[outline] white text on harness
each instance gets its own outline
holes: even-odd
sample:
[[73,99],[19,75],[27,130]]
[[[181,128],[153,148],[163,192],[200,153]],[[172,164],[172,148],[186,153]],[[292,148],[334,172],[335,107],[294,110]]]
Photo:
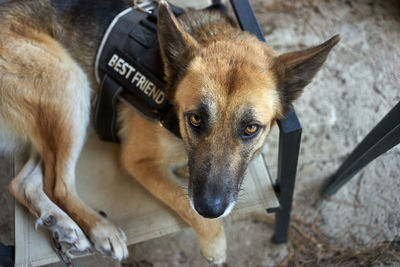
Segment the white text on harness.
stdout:
[[163,103],[165,98],[165,93],[152,82],[144,75],[136,69],[125,60],[117,54],[113,54],[107,65],[111,68],[119,75],[141,90],[144,94],[151,98],[158,104]]

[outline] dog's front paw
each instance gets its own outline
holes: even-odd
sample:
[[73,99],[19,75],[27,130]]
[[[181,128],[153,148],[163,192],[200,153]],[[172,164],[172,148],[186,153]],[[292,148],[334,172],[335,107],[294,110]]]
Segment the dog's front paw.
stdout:
[[225,262],[226,258],[226,240],[223,228],[221,228],[221,230],[215,235],[208,238],[200,237],[200,242],[202,249],[203,256],[204,256],[209,263],[220,264]]
[[81,252],[90,251],[91,245],[89,241],[79,226],[67,215],[63,212],[56,210],[48,214],[43,214],[40,218],[36,220],[35,225],[35,230],[39,225],[48,228],[52,231],[54,238],[63,246],[65,250],[72,253],[77,252]]
[[110,256],[114,259],[120,261],[128,257],[128,251],[126,243],[126,237],[124,233],[120,228],[115,226],[107,220],[102,218],[95,226],[90,232],[90,238],[96,249],[103,254]]

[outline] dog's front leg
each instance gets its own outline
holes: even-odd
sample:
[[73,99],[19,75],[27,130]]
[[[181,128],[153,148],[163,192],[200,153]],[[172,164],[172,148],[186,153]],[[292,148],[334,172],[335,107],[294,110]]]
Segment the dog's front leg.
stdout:
[[203,254],[207,260],[216,263],[221,263],[225,261],[226,255],[226,243],[224,231],[220,220],[216,219],[211,220],[202,217],[195,212],[190,206],[186,190],[182,188],[178,182],[174,181],[175,178],[168,166],[151,160],[131,160],[127,159],[123,160],[126,162],[125,166],[130,174],[134,177],[148,190],[155,196],[166,204],[176,212],[195,230],[199,237]]
[[[128,252],[125,235],[121,229],[99,214],[84,203],[77,194],[75,183],[76,178],[75,171],[79,155],[84,144],[90,115],[90,88],[87,80],[80,68],[75,66],[69,66],[76,69],[70,72],[60,67],[59,73],[67,73],[69,78],[64,85],[59,81],[58,87],[44,90],[37,108],[40,112],[39,123],[33,124],[34,130],[31,135],[32,144],[41,156],[43,160],[44,171],[43,188],[47,196],[76,222],[89,238],[97,250],[118,260],[122,260],[128,256]],[[40,90],[36,88],[31,90]]]
[[203,254],[209,262],[220,263],[225,262],[226,256],[226,241],[223,227],[220,220],[216,219],[210,220],[201,216],[191,208],[188,197],[188,192],[181,184],[173,172],[171,168],[179,159],[184,149],[181,141],[167,132],[163,129],[157,124],[145,121],[136,116],[130,122],[133,126],[126,135],[122,144],[122,161],[124,166],[131,176],[135,178],[149,191],[156,197],[166,204],[176,212],[195,230],[199,237]]
[[69,216],[50,200],[43,190],[43,181],[42,160],[36,152],[32,152],[28,160],[18,174],[12,181],[9,186],[10,191],[18,201],[28,208],[31,213],[38,219],[35,224],[35,228],[39,225],[43,226],[51,230],[55,238],[62,244],[73,245],[67,250],[71,252],[75,250],[83,251],[91,247],[90,243],[80,228]]
[[[48,134],[47,142],[36,147],[43,147],[41,154],[43,158],[44,166],[44,182],[43,184],[45,193],[76,222],[87,235],[94,246],[98,251],[117,260],[125,259],[128,255],[128,250],[126,244],[126,239],[125,235],[121,229],[99,214],[84,203],[77,194],[75,186],[75,172],[77,160],[85,139],[85,128],[80,125],[81,121],[76,119],[84,116],[88,118],[88,113],[83,115],[82,109],[77,108],[76,115],[70,110],[71,116],[65,116],[64,121],[61,117],[58,121],[67,122],[68,127],[64,127],[59,131],[54,130],[54,132]],[[53,128],[58,130],[60,126],[56,124]],[[48,139],[57,140],[54,142],[48,141]],[[55,143],[54,148],[48,145]]]

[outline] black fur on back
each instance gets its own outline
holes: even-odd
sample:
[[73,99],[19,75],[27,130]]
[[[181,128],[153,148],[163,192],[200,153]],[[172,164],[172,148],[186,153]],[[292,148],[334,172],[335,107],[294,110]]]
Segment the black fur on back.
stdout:
[[108,26],[116,15],[130,6],[129,0],[12,0],[4,3],[0,5],[0,22],[3,27],[9,27],[22,34],[25,29],[33,29],[45,33],[49,35],[59,42],[90,76],[93,77],[93,65],[96,53],[103,36]]

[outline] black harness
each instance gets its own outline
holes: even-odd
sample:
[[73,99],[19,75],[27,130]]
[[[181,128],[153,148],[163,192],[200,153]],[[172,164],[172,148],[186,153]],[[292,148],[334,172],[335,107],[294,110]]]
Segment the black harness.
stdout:
[[[117,101],[122,101],[128,104],[140,114],[150,120],[160,122],[160,124],[178,137],[180,138],[179,121],[174,108],[166,99],[164,75],[157,36],[157,20],[158,12],[156,3],[150,2],[141,6],[128,8],[116,16],[105,33],[97,54],[95,65],[95,73],[97,81],[100,85],[99,93],[95,108],[94,121],[95,128],[100,138],[109,141],[119,142],[117,132]],[[263,34],[255,17],[254,12],[249,2],[244,0],[230,0],[237,18],[242,29],[247,30],[257,35],[260,40],[265,41]],[[213,0],[213,5],[208,8],[227,13],[228,9],[217,0]],[[170,4],[172,10],[176,17],[182,14],[184,10]]]
[[[96,58],[95,69],[96,78],[100,84],[99,93],[94,115],[94,126],[100,138],[104,140],[118,142],[117,129],[117,101],[122,101],[127,103],[146,118],[153,121],[158,121],[167,129],[180,138],[178,119],[173,107],[166,99],[164,76],[157,36],[157,5],[152,2],[139,8],[133,7],[125,10],[115,17],[104,36]],[[172,10],[177,17],[183,13],[183,9],[171,5]]]

